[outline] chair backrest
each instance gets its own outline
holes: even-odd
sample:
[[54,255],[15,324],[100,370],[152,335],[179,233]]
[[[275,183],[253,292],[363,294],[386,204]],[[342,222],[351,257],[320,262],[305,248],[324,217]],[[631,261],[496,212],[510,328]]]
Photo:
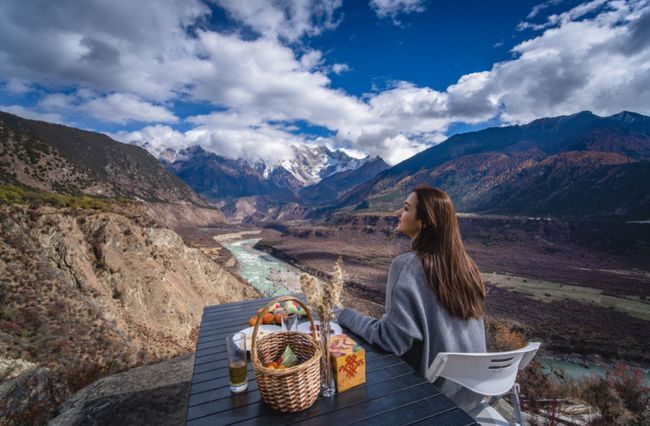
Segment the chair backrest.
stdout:
[[459,384],[477,393],[490,396],[496,396],[505,394],[513,387],[519,369],[523,369],[532,359],[540,346],[540,342],[531,342],[526,347],[512,351],[488,353],[454,353],[448,352],[438,353],[428,370],[426,376],[429,381],[433,382],[440,376]]

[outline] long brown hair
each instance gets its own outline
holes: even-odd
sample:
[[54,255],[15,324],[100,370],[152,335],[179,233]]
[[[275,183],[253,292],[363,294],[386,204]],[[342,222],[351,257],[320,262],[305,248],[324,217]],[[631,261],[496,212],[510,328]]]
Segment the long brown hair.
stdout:
[[479,269],[466,252],[461,238],[455,208],[451,199],[444,191],[424,184],[413,189],[417,197],[416,218],[421,220],[422,227],[412,243],[412,249],[416,251],[422,263],[429,284],[436,293],[440,302],[450,314],[465,319],[482,317],[484,312],[485,288]]

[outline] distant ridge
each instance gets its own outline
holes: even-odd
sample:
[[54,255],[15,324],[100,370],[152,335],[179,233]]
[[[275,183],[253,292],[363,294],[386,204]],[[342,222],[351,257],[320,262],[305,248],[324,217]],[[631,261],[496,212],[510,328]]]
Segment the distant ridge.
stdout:
[[304,204],[317,204],[315,205],[330,203],[334,201],[348,190],[371,179],[383,171],[389,168],[388,164],[384,160],[377,156],[356,169],[336,173],[322,180],[316,184],[304,188],[299,192],[300,201]]
[[608,216],[643,219],[650,218],[650,187],[647,183],[650,178],[650,118],[637,113],[625,111],[608,117],[598,117],[587,110],[573,115],[539,119],[525,125],[490,128],[479,131],[455,135],[440,144],[426,150],[384,171],[373,179],[351,190],[339,199],[334,209],[353,209],[361,204],[368,210],[395,210],[416,184],[425,183],[439,187],[450,193],[460,211],[473,212],[530,215],[550,215],[590,217]]
[[229,159],[208,151],[197,145],[179,150],[169,148],[160,152],[159,159],[166,168],[182,179],[195,191],[210,200],[230,200],[243,197],[260,196],[276,202],[294,202],[307,203],[331,201],[347,190],[374,177],[377,173],[388,167],[380,157],[357,159],[349,156],[341,151],[332,151],[325,147],[317,146],[292,146],[296,158],[283,161],[275,165],[270,165],[262,161],[252,162],[242,159]]
[[142,148],[118,142],[103,134],[77,129],[61,125],[26,119],[0,111],[0,183],[19,184],[48,191],[70,194],[80,193],[111,198],[120,197],[138,198],[146,201],[185,202],[200,206],[209,206],[181,180],[165,169],[158,160]]

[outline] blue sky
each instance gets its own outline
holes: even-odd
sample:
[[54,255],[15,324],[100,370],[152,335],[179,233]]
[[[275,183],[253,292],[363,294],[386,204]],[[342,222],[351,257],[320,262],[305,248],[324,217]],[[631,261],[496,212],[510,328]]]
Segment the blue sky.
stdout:
[[289,146],[306,143],[345,149],[356,155],[380,155],[392,165],[453,135],[490,126],[526,123],[540,117],[570,114],[587,109],[604,116],[630,109],[650,116],[650,6],[647,0],[566,0],[493,2],[470,1],[372,0],[367,1],[231,0],[176,0],[132,2],[127,0],[5,1],[0,7],[0,109],[20,115],[103,132],[125,142],[147,143],[154,155],[167,147],[180,148],[196,144],[224,156],[277,161],[294,155]]

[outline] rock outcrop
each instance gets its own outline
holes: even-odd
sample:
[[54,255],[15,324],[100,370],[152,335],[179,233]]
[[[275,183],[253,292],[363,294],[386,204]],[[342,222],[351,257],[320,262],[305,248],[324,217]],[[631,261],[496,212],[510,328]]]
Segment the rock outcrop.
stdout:
[[211,227],[217,225],[223,225],[226,221],[224,214],[219,210],[215,208],[200,207],[190,203],[173,204],[167,203],[142,203],[142,208],[145,214],[149,216],[161,226],[172,229],[178,229],[186,227]]
[[49,422],[49,426],[104,425],[180,425],[184,422],[194,359],[194,355],[187,355],[156,364],[137,368],[101,379],[70,397],[59,410],[59,415]]
[[[21,371],[15,377],[9,373],[0,384],[0,424],[17,425],[25,425],[40,424],[46,421],[57,407],[64,399],[66,392],[56,376],[48,368],[40,367],[33,367]],[[5,362],[0,368],[7,367]],[[0,377],[4,375],[0,369]]]

